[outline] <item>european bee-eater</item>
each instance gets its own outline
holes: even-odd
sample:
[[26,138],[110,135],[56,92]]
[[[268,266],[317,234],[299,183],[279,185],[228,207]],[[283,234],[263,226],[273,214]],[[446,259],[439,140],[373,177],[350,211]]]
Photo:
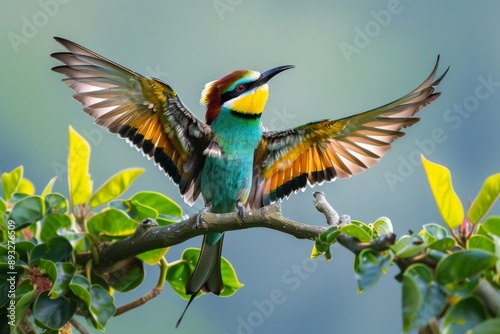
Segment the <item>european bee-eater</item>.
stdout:
[[[186,203],[192,205],[201,193],[207,210],[214,213],[226,213],[238,211],[244,219],[245,209],[255,209],[283,199],[306,187],[358,174],[375,164],[390,148],[393,141],[404,135],[403,129],[416,123],[419,119],[412,116],[440,96],[440,92],[433,92],[446,73],[434,81],[440,57],[431,73],[421,85],[400,99],[375,109],[337,120],[329,119],[313,122],[282,131],[264,131],[260,121],[268,96],[268,81],[279,73],[294,66],[289,65],[276,67],[262,73],[250,70],[238,70],[205,85],[201,95],[201,102],[206,108],[205,123],[192,114],[169,85],[157,79],[145,77],[113,62],[73,42],[60,38],[54,38],[70,52],[53,53],[53,57],[65,64],[52,69],[68,77],[62,80],[77,93],[73,97],[85,106],[83,111],[95,118],[95,123],[124,138],[150,158],[176,183]],[[187,306],[200,291],[219,295],[224,287],[221,275],[220,262],[223,234],[213,233],[204,236],[199,261],[185,287],[186,293],[192,296]]]

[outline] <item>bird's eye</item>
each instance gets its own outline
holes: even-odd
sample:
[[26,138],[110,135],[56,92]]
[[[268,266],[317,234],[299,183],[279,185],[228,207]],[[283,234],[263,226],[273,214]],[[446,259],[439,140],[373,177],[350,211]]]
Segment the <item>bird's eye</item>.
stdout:
[[238,84],[235,89],[236,92],[243,92],[245,90],[245,86],[242,84]]

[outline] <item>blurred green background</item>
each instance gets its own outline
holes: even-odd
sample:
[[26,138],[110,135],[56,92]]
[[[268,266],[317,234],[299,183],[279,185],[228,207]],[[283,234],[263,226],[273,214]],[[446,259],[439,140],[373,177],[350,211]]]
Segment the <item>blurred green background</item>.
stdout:
[[[449,166],[453,175],[456,189],[465,205],[473,198],[487,176],[500,171],[499,121],[500,81],[499,2],[441,1],[254,1],[232,0],[200,1],[106,1],[42,0],[37,1],[3,1],[0,5],[1,56],[0,71],[0,173],[24,164],[26,174],[40,191],[53,175],[60,175],[55,190],[67,194],[65,169],[69,124],[84,135],[92,144],[91,171],[96,187],[117,171],[129,167],[144,167],[148,171],[137,180],[128,195],[140,190],[156,190],[180,201],[176,188],[155,166],[120,139],[99,129],[71,97],[72,92],[60,82],[61,76],[49,70],[59,64],[48,54],[63,50],[51,37],[58,36],[68,38],[144,75],[159,77],[174,87],[188,107],[202,119],[204,112],[198,101],[204,84],[239,68],[263,70],[279,65],[293,64],[297,67],[270,81],[271,93],[263,121],[269,128],[282,129],[322,118],[339,118],[376,107],[399,98],[416,87],[431,71],[437,55],[441,55],[440,73],[450,66],[450,72],[439,87],[442,97],[420,113],[422,120],[372,169],[351,179],[324,185],[320,188],[339,212],[369,223],[382,215],[390,217],[399,236],[430,222],[441,223],[418,157],[421,151],[431,160]],[[312,244],[265,228],[226,233],[223,255],[231,261],[245,287],[230,298],[202,297],[194,303],[176,333],[362,333],[401,333],[400,285],[393,279],[397,272],[394,268],[374,286],[361,294],[357,294],[353,271],[353,255],[341,247],[334,248],[332,262],[308,260]],[[185,304],[167,285],[162,294],[144,306],[109,322],[107,333],[171,332]],[[310,189],[283,202],[285,216],[310,224],[324,224],[324,219],[313,207]],[[128,295],[115,295],[119,305],[144,293],[154,285],[158,269],[150,267],[143,288]],[[200,238],[170,249],[166,260],[178,259],[185,246],[200,247]],[[281,303],[262,309],[273,293],[282,293]],[[193,208],[183,205],[186,214],[193,214],[203,206],[199,201]],[[438,141],[432,138],[434,131],[443,132]]]

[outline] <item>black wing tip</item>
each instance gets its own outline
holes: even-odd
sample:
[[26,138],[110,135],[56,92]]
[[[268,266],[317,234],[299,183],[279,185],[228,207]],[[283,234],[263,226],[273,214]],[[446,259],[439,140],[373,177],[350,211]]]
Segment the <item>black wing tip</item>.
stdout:
[[[448,66],[442,75],[435,80],[431,85],[432,86],[437,86],[447,74],[450,68],[450,66]],[[440,62],[441,56],[439,53],[437,56],[436,63],[432,72],[432,74],[434,74],[436,73]]]
[[68,45],[74,45],[78,46],[79,45],[65,38],[60,37],[56,36],[54,36],[53,39],[60,44],[66,48],[68,48]]
[[436,86],[441,82],[448,72],[450,68],[450,66],[447,67],[447,68],[440,77],[435,80],[432,84],[432,86]]

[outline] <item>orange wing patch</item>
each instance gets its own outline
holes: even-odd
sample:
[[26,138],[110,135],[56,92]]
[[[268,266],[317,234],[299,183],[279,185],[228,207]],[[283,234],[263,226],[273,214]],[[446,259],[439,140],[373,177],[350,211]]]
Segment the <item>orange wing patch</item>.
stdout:
[[253,182],[247,206],[251,208],[257,208],[287,197],[308,185],[312,186],[340,178],[346,178],[364,171],[374,165],[390,148],[393,141],[404,135],[403,129],[412,125],[420,120],[413,115],[440,96],[433,91],[448,71],[434,81],[440,57],[429,77],[417,88],[405,96],[391,103],[369,111],[338,120],[327,120],[311,123],[284,131],[264,133],[261,143],[255,152]]
[[99,55],[77,44],[60,38],[55,39],[71,52],[57,53],[51,55],[65,64],[52,69],[68,77],[62,80],[78,93],[73,97],[85,106],[84,111],[95,118],[95,123],[126,139],[159,165],[174,182],[179,185],[179,190],[188,204],[193,204],[200,192],[200,174],[205,157],[202,153],[206,148],[211,138],[210,128],[199,120],[185,108],[172,88],[159,80],[146,78]]

